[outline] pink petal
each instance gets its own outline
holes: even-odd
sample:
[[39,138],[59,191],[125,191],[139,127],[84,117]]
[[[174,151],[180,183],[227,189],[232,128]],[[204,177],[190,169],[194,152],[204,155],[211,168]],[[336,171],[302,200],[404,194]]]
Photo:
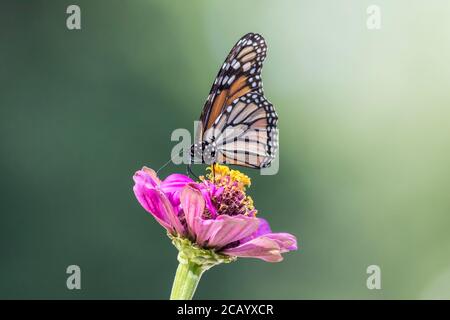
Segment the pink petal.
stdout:
[[160,202],[159,206],[162,211],[165,212],[167,218],[171,225],[179,235],[185,235],[185,229],[178,218],[178,217],[172,205],[169,200],[164,193],[158,190],[159,191],[154,191],[159,193],[161,202]]
[[241,243],[247,242],[260,236],[266,234],[271,233],[271,229],[269,224],[266,220],[262,218],[258,218],[259,222],[259,224],[258,228],[254,233],[247,237],[243,239],[241,239]]
[[140,185],[135,185],[134,190],[136,196],[141,205],[149,212],[153,215],[158,222],[171,233],[177,233],[181,235],[185,234],[184,228],[177,216],[172,205],[164,193],[156,189],[149,189],[144,186]]
[[263,236],[252,240],[238,246],[234,248],[224,250],[223,253],[228,255],[240,257],[249,257],[258,258],[268,262],[278,262],[283,260],[278,243],[275,241]]
[[277,242],[280,247],[281,252],[284,253],[290,251],[297,250],[297,242],[296,237],[288,233],[268,233],[270,234],[265,234],[264,236]]
[[198,217],[195,219],[196,227],[196,234],[195,232],[196,243],[203,247],[208,247],[208,242],[222,227],[225,221],[221,220],[210,219],[206,220]]
[[184,175],[180,174],[172,174],[167,177],[161,184],[161,189],[165,192],[173,192],[178,191],[186,185],[186,184],[194,182],[192,179]]
[[212,217],[215,218],[217,217],[217,211],[214,205],[213,205],[211,197],[209,191],[204,188],[202,188],[200,189],[202,193],[206,203],[206,206]]
[[170,232],[173,232],[173,229],[170,223],[167,219],[165,213],[160,211],[158,203],[160,202],[158,193],[152,192],[147,192],[150,190],[141,185],[136,184],[133,189],[136,197],[138,201],[142,206],[147,211],[152,214],[155,219],[167,230]]
[[226,245],[249,236],[257,230],[259,222],[257,218],[244,216],[244,215],[231,216],[225,215],[220,215],[214,220],[223,222],[220,229],[212,235],[208,242],[208,247],[220,248],[226,246]]
[[212,248],[219,249],[231,243],[246,237],[251,234],[257,229],[258,221],[256,218],[248,217],[241,215],[232,217],[232,216],[223,215],[215,219],[203,219],[199,217],[195,218],[196,233],[195,231],[196,243],[202,246]]
[[257,237],[261,235],[267,234],[272,232],[269,224],[268,221],[262,218],[258,218],[259,220],[259,224],[258,229],[253,236],[256,238]]
[[268,233],[270,234],[265,234],[249,241],[241,244],[237,247],[224,250],[223,253],[234,256],[243,257],[252,257],[261,259],[270,262],[278,262],[283,260],[282,253],[297,249],[297,242],[295,236],[287,233]]
[[205,202],[203,198],[202,194],[199,190],[189,186],[187,186],[182,189],[181,196],[181,204],[186,218],[186,222],[191,235],[195,238],[195,235],[199,229],[199,222],[197,218],[201,218],[205,208]]
[[160,188],[168,197],[172,205],[176,208],[177,214],[180,209],[180,198],[181,190],[189,183],[193,183],[193,180],[186,176],[181,174],[173,174],[169,176],[161,183]]
[[161,182],[161,181],[157,176],[156,172],[152,169],[145,166],[141,170],[148,174],[153,181],[157,184],[160,184]]
[[208,184],[205,182],[201,183],[195,184],[195,187],[201,191],[206,204],[206,207],[210,213],[213,219],[217,217],[217,211],[215,207],[212,202],[212,195],[214,195],[213,191],[211,186],[215,187],[214,186],[213,184]]
[[135,184],[143,185],[147,185],[149,187],[153,187],[153,188],[159,185],[161,181],[159,179],[156,174],[152,169],[145,167],[144,166],[141,170],[137,171],[133,177]]

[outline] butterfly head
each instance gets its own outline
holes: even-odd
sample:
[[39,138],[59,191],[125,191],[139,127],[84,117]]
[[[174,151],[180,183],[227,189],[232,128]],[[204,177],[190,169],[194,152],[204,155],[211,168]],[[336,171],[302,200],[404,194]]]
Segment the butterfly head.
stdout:
[[216,162],[217,158],[216,146],[214,142],[201,141],[201,142],[196,143],[191,146],[191,163],[202,163],[210,165]]

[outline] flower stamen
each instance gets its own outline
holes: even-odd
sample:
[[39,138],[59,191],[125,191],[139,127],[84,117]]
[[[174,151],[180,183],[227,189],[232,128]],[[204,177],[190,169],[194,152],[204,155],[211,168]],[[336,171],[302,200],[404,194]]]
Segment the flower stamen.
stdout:
[[245,193],[247,187],[251,186],[251,181],[249,177],[237,170],[231,169],[223,165],[216,164],[207,168],[208,172],[205,177],[200,177],[202,181],[208,184],[212,184],[222,191],[212,195],[212,201],[216,208],[219,215],[223,214],[232,216],[241,214],[248,216],[256,216],[257,211],[254,207],[252,198]]

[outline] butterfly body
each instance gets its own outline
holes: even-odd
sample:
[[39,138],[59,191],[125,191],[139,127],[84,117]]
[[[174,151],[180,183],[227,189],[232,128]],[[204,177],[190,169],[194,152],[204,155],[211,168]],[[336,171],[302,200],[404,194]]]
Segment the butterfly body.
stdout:
[[277,123],[278,117],[272,104],[264,97],[261,76],[262,64],[265,59],[267,48],[264,38],[260,34],[250,33],[242,37],[234,46],[227,57],[214,82],[209,95],[202,111],[195,141],[191,148],[191,163],[199,162],[209,164],[217,163],[232,164],[254,168],[263,168],[269,166],[275,156],[278,146],[278,132]]

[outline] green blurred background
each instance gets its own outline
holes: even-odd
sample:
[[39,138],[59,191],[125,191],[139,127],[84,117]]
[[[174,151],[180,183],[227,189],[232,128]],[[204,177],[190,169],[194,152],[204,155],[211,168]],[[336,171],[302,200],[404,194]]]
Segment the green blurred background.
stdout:
[[[274,299],[359,298],[363,299],[450,298],[450,41],[450,3],[446,1],[316,1],[180,1],[5,1],[0,6],[0,298],[167,299],[177,265],[176,252],[160,226],[139,206],[132,192],[132,174],[143,165],[158,168],[167,160],[174,144],[169,137],[174,128],[193,128],[217,70],[234,42],[247,32],[260,32],[270,45],[263,75],[266,95],[277,108],[280,119],[280,172],[274,176],[261,176],[255,171],[247,171],[254,181],[250,190],[261,216],[269,219],[274,230],[291,232],[300,238],[301,250],[285,255],[285,260],[277,265],[247,258],[208,270],[201,282],[195,298],[212,299]],[[66,266],[78,264],[82,271],[82,290],[69,291],[66,287]],[[366,6],[375,3],[382,9],[381,31],[366,29]],[[366,267],[373,264],[382,267],[382,290],[366,289]],[[67,5],[78,4],[81,8],[82,31],[66,30]],[[185,171],[183,166],[168,166],[161,175]]]

